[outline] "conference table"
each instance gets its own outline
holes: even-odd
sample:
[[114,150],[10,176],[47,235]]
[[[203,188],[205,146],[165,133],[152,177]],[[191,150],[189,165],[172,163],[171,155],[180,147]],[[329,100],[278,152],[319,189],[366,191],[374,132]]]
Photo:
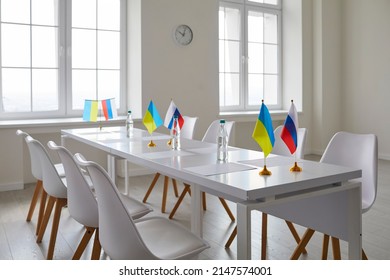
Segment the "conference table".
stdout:
[[[144,130],[134,128],[132,136],[128,139],[124,127],[104,127],[102,128],[82,128],[61,130],[62,144],[65,145],[66,139],[71,138],[106,152],[108,162],[107,167],[109,175],[115,178],[115,159],[120,158],[191,185],[191,231],[200,236],[203,232],[202,221],[201,192],[205,192],[237,203],[237,259],[252,259],[251,228],[251,214],[254,209],[327,234],[348,242],[348,259],[361,259],[362,236],[361,183],[357,179],[361,177],[361,170],[300,159],[297,164],[302,168],[302,172],[291,172],[290,168],[294,162],[294,158],[269,154],[266,160],[267,167],[273,174],[269,176],[258,175],[264,164],[263,152],[228,146],[228,162],[217,162],[216,144],[181,138],[181,150],[173,150],[166,144],[171,136],[159,133],[150,134]],[[151,139],[155,143],[155,147],[147,146]]]

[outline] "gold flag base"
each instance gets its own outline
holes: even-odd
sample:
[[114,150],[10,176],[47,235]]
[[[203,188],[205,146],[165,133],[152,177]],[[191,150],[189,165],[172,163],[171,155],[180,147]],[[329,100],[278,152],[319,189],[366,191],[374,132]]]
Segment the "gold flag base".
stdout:
[[264,176],[268,176],[272,174],[272,172],[267,169],[265,164],[263,170],[259,172],[259,175]]
[[153,141],[152,139],[148,144],[148,147],[155,147],[156,145]]
[[293,172],[301,172],[302,170],[302,168],[298,166],[297,162],[295,162],[294,166],[290,168],[290,171]]
[[172,142],[172,139],[170,139],[167,143],[168,146],[171,146]]

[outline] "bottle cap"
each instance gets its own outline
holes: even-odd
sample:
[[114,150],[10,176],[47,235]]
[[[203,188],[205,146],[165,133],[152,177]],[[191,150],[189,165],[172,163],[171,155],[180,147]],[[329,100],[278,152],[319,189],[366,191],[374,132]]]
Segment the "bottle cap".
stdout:
[[131,114],[131,110],[127,110],[129,111],[127,112]]
[[220,124],[224,124],[225,122],[224,118],[223,120],[222,118],[220,121]]

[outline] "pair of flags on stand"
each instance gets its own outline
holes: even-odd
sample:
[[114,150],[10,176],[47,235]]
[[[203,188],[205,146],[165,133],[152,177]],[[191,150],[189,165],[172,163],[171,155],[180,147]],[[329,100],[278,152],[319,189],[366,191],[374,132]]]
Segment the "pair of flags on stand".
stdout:
[[154,104],[153,101],[150,101],[148,108],[144,116],[143,121],[144,126],[146,127],[149,133],[150,134],[160,126],[164,124],[168,129],[172,129],[174,116],[178,116],[179,127],[182,128],[184,124],[184,119],[183,117],[176,106],[173,101],[171,101],[166,114],[164,122],[162,120],[159,114],[157,109]]
[[[85,121],[97,122],[98,117],[99,105],[99,101],[97,100],[85,100],[84,104],[83,119]],[[115,102],[115,98],[110,98],[112,99],[108,99],[102,100],[100,101],[101,105],[101,109],[106,120],[117,118],[117,110]]]
[[[273,148],[275,141],[274,133],[272,124],[272,120],[270,114],[266,105],[262,102],[259,115],[254,129],[252,137],[259,145],[263,151],[265,157],[267,157],[271,152]],[[295,105],[292,101],[290,106],[289,112],[287,116],[280,136],[288,148],[292,155],[296,150],[298,145],[297,138],[299,124],[298,123],[298,117]]]

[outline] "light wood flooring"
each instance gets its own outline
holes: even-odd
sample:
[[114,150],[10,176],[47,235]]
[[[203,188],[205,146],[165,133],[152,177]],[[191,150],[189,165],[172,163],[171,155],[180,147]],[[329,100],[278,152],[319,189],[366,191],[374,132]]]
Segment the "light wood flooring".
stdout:
[[[49,240],[50,224],[41,244],[36,243],[35,229],[37,214],[36,210],[31,222],[26,222],[25,219],[34,187],[32,183],[23,190],[18,191],[0,192],[0,259],[30,260],[39,259],[45,259]],[[363,215],[363,246],[369,259],[380,260],[390,260],[390,161],[379,160],[378,191],[377,199],[372,209]],[[224,245],[235,225],[229,218],[217,198],[211,195],[207,195],[207,209],[204,213],[204,237],[212,247],[202,252],[198,259],[214,259],[225,260],[236,259],[236,240],[232,244],[230,249],[226,249]],[[81,237],[84,232],[84,228],[70,217],[66,207],[62,213],[54,255],[54,259],[61,260],[71,259]],[[295,247],[295,242],[284,221],[270,216],[268,223],[269,227],[268,234],[267,259],[288,259]],[[166,214],[161,213],[161,204],[163,176],[161,176],[148,201],[155,211],[148,215],[157,215],[168,216],[176,200],[171,186],[169,191]],[[130,178],[130,191],[132,196],[141,201],[154,175],[146,175]],[[252,235],[253,245],[252,252],[254,258],[260,259],[260,235],[261,213],[257,212],[252,215],[253,224]],[[321,233],[315,233],[307,248],[308,254],[301,256],[301,259],[320,259],[322,242],[322,237]],[[190,198],[188,195],[174,217],[175,221],[189,227],[190,211]],[[347,245],[341,240],[342,259],[347,259]],[[82,259],[90,259],[91,245],[83,255]],[[117,182],[119,189],[123,190],[123,179],[119,178]],[[235,213],[235,204],[228,202],[231,209]],[[300,234],[304,233],[305,228],[297,227]],[[329,258],[333,258],[329,249]],[[315,155],[312,159],[318,159]]]

